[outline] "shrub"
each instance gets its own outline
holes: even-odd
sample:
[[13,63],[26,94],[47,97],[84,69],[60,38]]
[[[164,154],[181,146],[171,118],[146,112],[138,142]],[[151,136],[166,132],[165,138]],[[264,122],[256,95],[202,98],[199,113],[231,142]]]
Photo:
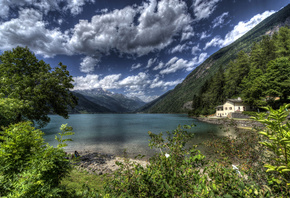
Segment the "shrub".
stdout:
[[263,145],[267,148],[269,157],[271,161],[264,166],[267,168],[267,173],[272,173],[269,177],[269,185],[273,187],[276,192],[280,192],[284,195],[289,196],[290,194],[289,188],[290,184],[290,124],[287,120],[287,116],[289,113],[287,109],[290,107],[290,104],[282,106],[277,110],[275,110],[270,107],[264,107],[265,110],[269,111],[269,114],[264,113],[254,118],[265,125],[265,129],[258,133],[262,135],[268,139],[259,143]]
[[134,197],[166,197],[183,196],[181,197],[197,196],[201,197],[205,196],[210,192],[206,185],[207,179],[203,172],[202,167],[204,164],[204,156],[196,148],[196,146],[184,146],[193,136],[193,133],[188,133],[185,129],[192,128],[189,126],[179,127],[171,133],[167,132],[166,142],[163,138],[161,133],[157,135],[149,132],[150,140],[149,146],[151,147],[159,148],[161,152],[150,158],[150,164],[145,168],[138,164],[129,162],[129,160],[125,163],[116,163],[120,166],[120,170],[115,172],[113,176],[106,181],[105,186],[105,191],[111,195],[109,196]]
[[66,192],[64,188],[60,186],[60,180],[68,174],[71,169],[70,161],[66,157],[64,150],[59,148],[54,148],[45,143],[43,137],[43,132],[31,126],[32,122],[22,122],[20,123],[11,125],[2,132],[0,138],[4,142],[0,142],[0,196],[15,197],[63,197]]

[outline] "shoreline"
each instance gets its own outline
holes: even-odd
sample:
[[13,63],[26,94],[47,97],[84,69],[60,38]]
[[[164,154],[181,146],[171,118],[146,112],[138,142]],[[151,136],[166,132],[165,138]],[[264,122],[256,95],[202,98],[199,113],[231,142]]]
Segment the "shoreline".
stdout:
[[227,125],[236,124],[238,128],[248,128],[263,127],[263,124],[260,123],[254,120],[246,119],[236,119],[222,118],[218,118],[200,117],[192,117],[191,115],[191,118],[193,118],[199,121],[208,123],[212,124],[221,125]]
[[72,164],[74,165],[77,170],[84,170],[91,174],[103,175],[104,174],[110,174],[114,172],[115,170],[119,169],[119,166],[115,164],[117,161],[123,163],[125,162],[125,159],[127,159],[131,162],[136,163],[138,163],[145,168],[148,163],[149,165],[149,161],[144,159],[133,159],[129,157],[125,158],[125,157],[116,156],[112,154],[108,154],[91,151],[85,150],[87,151],[78,151],[79,157],[77,158],[74,157],[74,152],[66,152],[68,155],[70,159]]

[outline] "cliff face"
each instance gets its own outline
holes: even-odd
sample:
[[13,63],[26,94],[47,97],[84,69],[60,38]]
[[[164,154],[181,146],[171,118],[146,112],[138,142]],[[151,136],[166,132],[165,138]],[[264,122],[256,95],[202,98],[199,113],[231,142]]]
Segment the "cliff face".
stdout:
[[153,103],[155,104],[146,109],[145,108],[144,112],[153,113],[185,113],[189,110],[183,108],[184,104],[192,100],[193,96],[198,94],[199,91],[206,81],[212,77],[219,69],[219,68],[226,69],[228,63],[236,58],[238,53],[242,50],[246,52],[249,52],[254,42],[259,42],[265,34],[271,35],[275,32],[279,30],[280,27],[288,25],[290,26],[290,3],[289,5],[272,15],[267,18],[243,36],[228,46],[221,49],[212,55],[199,66],[188,75],[183,82],[175,87],[176,88],[166,95],[161,97]]

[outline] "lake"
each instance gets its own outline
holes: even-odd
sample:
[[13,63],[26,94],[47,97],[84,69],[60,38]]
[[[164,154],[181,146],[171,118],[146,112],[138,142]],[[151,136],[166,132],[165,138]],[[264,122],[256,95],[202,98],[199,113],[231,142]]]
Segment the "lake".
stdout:
[[185,114],[72,114],[68,120],[56,115],[50,115],[51,121],[46,127],[42,129],[45,133],[44,139],[51,145],[56,146],[57,142],[55,139],[55,135],[60,132],[60,128],[61,124],[67,124],[73,127],[74,135],[70,137],[75,141],[71,142],[68,142],[68,146],[64,149],[69,152],[76,150],[81,151],[94,151],[104,153],[108,153],[117,155],[121,155],[126,148],[130,158],[139,154],[144,154],[150,157],[154,152],[148,146],[149,141],[148,130],[156,134],[161,132],[172,131],[180,124],[182,125],[195,123],[197,126],[191,129],[192,132],[196,133],[195,137],[190,143],[197,144],[203,140],[211,138],[212,134],[223,135],[223,133],[218,125],[201,122],[189,117]]

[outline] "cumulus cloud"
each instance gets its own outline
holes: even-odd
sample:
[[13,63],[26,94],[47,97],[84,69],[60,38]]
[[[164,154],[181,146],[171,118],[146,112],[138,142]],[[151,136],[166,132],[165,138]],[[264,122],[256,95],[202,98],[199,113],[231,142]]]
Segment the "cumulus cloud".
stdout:
[[200,36],[200,38],[201,40],[207,38],[211,36],[212,35],[205,33],[207,32],[202,32]]
[[147,69],[151,67],[157,60],[156,58],[153,58],[149,59],[146,67],[145,68]]
[[221,15],[215,18],[212,23],[213,24],[213,28],[220,26],[221,28],[224,24],[225,18],[228,16],[229,12],[226,12]]
[[158,65],[153,68],[154,71],[162,69],[164,67],[164,63],[161,61]]
[[83,59],[82,60],[82,61],[80,65],[81,65],[80,67],[80,71],[87,73],[93,72],[95,67],[99,62],[99,59],[87,56]]
[[199,20],[207,18],[211,15],[216,8],[217,4],[220,0],[193,0],[193,10],[196,17],[195,20]]
[[188,49],[188,47],[186,43],[184,44],[180,45],[182,44],[180,44],[176,46],[170,50],[169,51],[170,55],[171,54],[178,52],[182,52]]
[[46,24],[43,20],[42,12],[32,9],[23,9],[19,11],[19,17],[11,20],[0,24],[0,49],[4,51],[5,50],[9,50],[18,46],[27,46],[33,51],[37,54],[41,54],[45,57],[49,57],[53,56],[57,54],[66,54],[70,55],[71,53],[66,46],[66,42],[69,38],[68,32],[62,33],[58,28],[52,29],[46,29]]
[[0,17],[5,18],[7,18],[8,15],[10,10],[12,10],[16,7],[30,7],[38,9],[45,14],[46,14],[50,11],[60,10],[60,4],[66,5],[63,7],[63,11],[69,10],[72,15],[76,15],[81,13],[82,11],[82,7],[87,3],[95,3],[95,0],[3,0],[1,1],[0,2]]
[[242,36],[258,24],[263,20],[274,13],[276,12],[274,11],[265,11],[264,13],[260,14],[258,14],[253,17],[248,21],[246,22],[242,21],[237,24],[234,28],[233,30],[226,34],[225,38],[224,39],[219,36],[214,37],[211,41],[207,42],[204,48],[205,51],[208,47],[215,46],[223,47],[228,45],[232,43],[236,40]]
[[67,4],[64,8],[70,10],[71,14],[76,15],[80,14],[83,10],[82,8],[85,4],[85,3],[89,2],[90,3],[95,3],[95,0],[66,0]]
[[132,71],[141,67],[143,65],[139,63],[137,64],[133,64],[131,67],[130,71]]
[[73,77],[74,83],[74,90],[81,90],[98,88],[109,89],[118,89],[119,87],[119,86],[118,82],[121,76],[121,74],[114,74],[103,77],[105,78],[100,78],[100,76],[95,74],[88,74],[85,76],[81,76]]
[[193,59],[189,60],[185,60],[182,58],[174,57],[171,59],[165,64],[160,72],[160,74],[165,75],[163,74],[168,74],[173,73],[179,70],[183,70],[183,69],[187,71],[192,71],[194,68],[196,66],[203,62],[206,58],[207,57],[207,53],[202,53],[198,56],[200,57],[194,57]]
[[151,82],[150,88],[152,89],[157,88],[163,88],[167,89],[168,86],[176,86],[176,85],[181,83],[182,81],[182,79],[178,79],[174,81],[172,81],[164,82],[162,79],[161,81],[159,76],[155,76],[157,77]]
[[[187,27],[191,23],[191,19],[186,10],[186,3],[178,0],[162,0],[160,1],[152,0],[136,8],[128,6],[124,8],[92,17],[91,21],[86,20],[82,20],[73,28],[73,35],[69,42],[72,51],[79,53],[93,54],[97,51],[104,54],[108,54],[112,49],[116,50],[121,54],[125,53],[130,54],[134,54],[141,56],[149,53],[155,50],[161,50],[170,44],[177,33],[184,31],[188,31]],[[138,24],[134,23],[137,16]]]
[[174,81],[165,81],[161,79],[158,75],[153,79],[150,78],[149,74],[143,73],[145,72],[141,72],[136,75],[131,75],[121,79],[121,74],[114,74],[106,76],[102,76],[94,74],[88,74],[84,76],[73,77],[74,81],[74,90],[84,90],[89,89],[102,88],[107,90],[118,89],[124,89],[127,96],[130,97],[138,97],[144,101],[148,102],[157,98],[158,96],[154,95],[150,95],[148,91],[145,90],[150,89],[161,88],[166,91],[169,87],[173,87],[182,82],[182,78]]
[[202,50],[199,48],[199,43],[197,46],[193,46],[191,51],[192,55],[194,55],[198,52]]

